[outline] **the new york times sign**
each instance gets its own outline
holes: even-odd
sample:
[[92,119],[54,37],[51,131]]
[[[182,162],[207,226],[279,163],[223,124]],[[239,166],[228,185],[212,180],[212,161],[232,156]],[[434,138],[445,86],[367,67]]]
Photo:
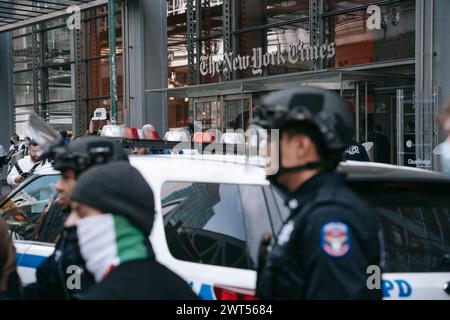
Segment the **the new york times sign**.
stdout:
[[235,71],[242,71],[251,68],[254,75],[262,75],[263,69],[269,66],[281,66],[289,63],[294,64],[301,62],[314,62],[320,59],[324,60],[333,58],[336,53],[336,48],[335,43],[326,44],[313,46],[305,44],[299,41],[298,43],[290,44],[288,49],[264,53],[262,48],[254,48],[251,55],[242,56],[238,55],[233,58],[233,52],[225,53],[222,61],[213,60],[213,56],[200,56],[200,73],[204,76],[208,75],[213,76],[220,73],[226,74]]

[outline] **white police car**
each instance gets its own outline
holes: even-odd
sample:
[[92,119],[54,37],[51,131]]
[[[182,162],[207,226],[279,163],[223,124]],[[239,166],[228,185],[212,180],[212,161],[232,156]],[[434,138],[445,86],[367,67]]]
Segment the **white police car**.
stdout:
[[[180,156],[131,157],[131,164],[139,170],[154,190],[157,215],[151,238],[158,260],[183,277],[203,299],[253,299],[256,277],[256,266],[259,243],[264,232],[278,233],[288,213],[280,196],[267,182],[264,170],[257,166],[244,164],[242,160],[234,162],[228,157],[213,156],[196,159]],[[450,180],[439,174],[421,170],[379,164],[347,162],[341,165],[341,169],[349,174],[350,185],[375,208],[383,233],[383,255],[384,259],[383,290],[385,299],[449,299],[450,265]],[[0,213],[24,220],[19,216],[37,215],[46,199],[55,192],[52,186],[58,176],[54,174],[33,177],[10,194],[0,206]],[[20,276],[25,284],[33,280],[33,272],[40,262],[54,250],[51,244],[26,241],[30,229],[14,219],[7,222],[24,240],[15,240]]]

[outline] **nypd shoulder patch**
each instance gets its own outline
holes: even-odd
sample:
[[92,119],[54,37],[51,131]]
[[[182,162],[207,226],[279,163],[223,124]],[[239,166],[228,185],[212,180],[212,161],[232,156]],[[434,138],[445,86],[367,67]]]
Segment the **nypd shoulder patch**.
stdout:
[[329,222],[322,226],[320,235],[321,241],[321,246],[327,255],[338,258],[346,255],[350,249],[351,245],[351,238],[350,229],[348,225],[342,222],[336,221],[332,221],[334,222]]

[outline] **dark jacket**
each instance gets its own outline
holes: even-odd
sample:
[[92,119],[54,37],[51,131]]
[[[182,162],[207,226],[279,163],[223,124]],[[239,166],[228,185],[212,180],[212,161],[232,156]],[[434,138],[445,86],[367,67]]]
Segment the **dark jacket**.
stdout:
[[277,242],[268,255],[258,279],[258,295],[265,299],[381,299],[381,290],[368,290],[367,285],[367,268],[372,265],[380,266],[380,252],[377,221],[369,206],[345,185],[345,175],[331,172],[317,175],[305,183],[287,202],[291,210],[291,216],[278,235]]
[[0,299],[16,299],[20,298],[21,294],[20,289],[20,280],[17,274],[16,267],[16,253],[11,238],[9,234],[7,225],[1,217],[0,219]]
[[164,266],[159,263],[153,258],[143,260],[137,260],[126,262],[120,265],[109,274],[102,281],[91,288],[86,294],[81,297],[85,300],[120,300],[124,299],[137,300],[187,300],[198,299],[185,281]]
[[[61,238],[56,244],[54,253],[42,262],[36,271],[36,282],[35,282],[24,287],[24,295],[26,299],[41,300],[63,300],[78,299],[82,293],[86,292],[95,282],[93,276],[84,269],[84,262],[81,256],[78,244],[78,240],[75,227],[64,229]],[[80,288],[72,288],[67,285],[67,281],[74,273],[67,269],[71,266],[76,266],[83,270],[80,279]]]
[[354,161],[369,162],[370,160],[366,150],[364,146],[360,143],[354,142],[352,145],[345,150],[344,155],[346,160]]

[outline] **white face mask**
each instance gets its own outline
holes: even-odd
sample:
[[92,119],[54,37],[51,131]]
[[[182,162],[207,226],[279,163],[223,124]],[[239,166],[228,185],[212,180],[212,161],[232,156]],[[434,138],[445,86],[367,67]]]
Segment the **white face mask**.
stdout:
[[117,255],[117,250],[115,244],[114,220],[112,214],[103,214],[101,215],[79,219],[76,224],[78,240],[81,254],[86,263],[87,270],[92,273],[95,277],[96,282],[101,281],[105,275],[119,264],[119,259]]
[[132,260],[149,258],[149,254],[145,245],[146,238],[143,233],[132,224],[124,216],[109,214],[103,214],[80,219],[76,221],[78,241],[81,254],[86,263],[86,268],[90,273],[94,275],[96,282],[99,282],[115,268],[121,263]]
[[446,141],[443,145],[442,150],[441,161],[442,169],[444,173],[450,176],[450,142],[448,141]]

